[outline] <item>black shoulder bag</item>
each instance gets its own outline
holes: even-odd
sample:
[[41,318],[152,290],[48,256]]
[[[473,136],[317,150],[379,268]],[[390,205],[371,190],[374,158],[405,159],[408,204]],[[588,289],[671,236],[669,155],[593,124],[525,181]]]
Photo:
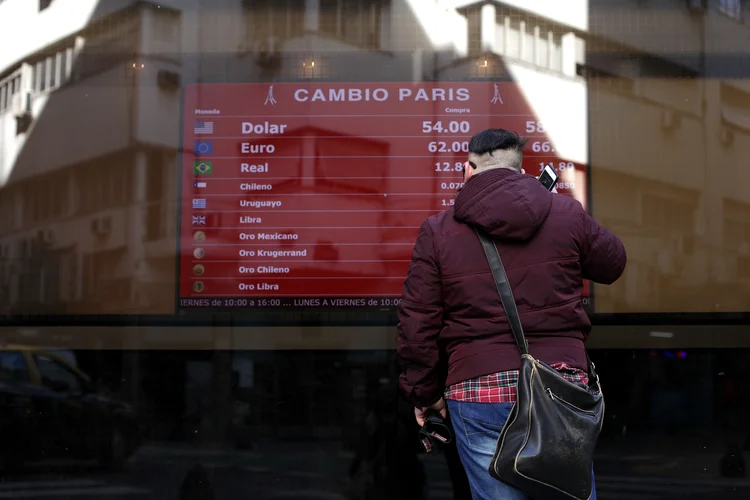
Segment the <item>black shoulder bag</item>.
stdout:
[[589,367],[589,389],[585,388],[568,381],[556,370],[530,355],[511,288],[495,244],[479,231],[475,229],[482,244],[513,334],[521,354],[521,366],[518,379],[516,402],[500,434],[489,472],[493,477],[520,490],[534,498],[547,500],[566,499],[588,500],[592,497],[593,455],[602,424],[604,412],[604,400],[595,367],[587,356]]

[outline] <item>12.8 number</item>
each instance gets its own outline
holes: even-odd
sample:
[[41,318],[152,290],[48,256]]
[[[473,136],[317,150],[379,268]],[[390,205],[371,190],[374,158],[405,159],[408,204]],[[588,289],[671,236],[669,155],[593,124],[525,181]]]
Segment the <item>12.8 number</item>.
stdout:
[[457,162],[453,164],[449,162],[435,162],[435,172],[460,172],[463,167],[463,162]]

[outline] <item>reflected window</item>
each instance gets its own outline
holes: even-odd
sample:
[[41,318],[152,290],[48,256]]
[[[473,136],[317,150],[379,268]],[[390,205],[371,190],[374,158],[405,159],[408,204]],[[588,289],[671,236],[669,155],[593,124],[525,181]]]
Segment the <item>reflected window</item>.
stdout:
[[80,392],[80,382],[78,376],[71,370],[58,361],[45,356],[35,356],[35,359],[41,380],[42,384],[46,387],[56,392],[65,393]]
[[35,89],[41,92],[45,90],[45,76],[46,78],[45,70],[45,66],[44,61],[41,61],[36,64],[35,80]]
[[320,0],[320,30],[323,34],[340,39],[348,43],[374,49],[381,48],[381,39],[380,35],[383,12],[387,2],[383,0]]
[[54,88],[58,84],[57,79],[56,70],[57,72],[57,65],[56,56],[54,55],[48,59],[49,63],[50,71],[50,88]]
[[40,72],[40,91],[46,90],[48,82],[47,81],[48,75],[47,60],[43,60],[40,64],[41,69]]
[[139,23],[138,15],[130,11],[124,11],[113,15],[92,26],[83,32],[85,43],[84,48],[77,57],[75,68],[75,78],[81,80],[101,73],[127,62],[132,63],[133,54],[137,52]]
[[[480,10],[474,9],[466,13],[467,20],[468,36],[468,49],[470,54],[477,54],[481,52],[481,14]],[[504,28],[501,23],[497,25],[502,28],[500,32],[502,34],[504,41]],[[501,53],[505,53],[508,49],[503,45]]]
[[517,19],[511,19],[511,20],[507,34],[506,56],[518,59],[521,55],[521,40],[522,36],[521,27],[521,22]]
[[527,62],[535,63],[534,50],[535,52],[535,30],[533,26],[525,22],[521,22],[520,28],[521,32],[522,54],[521,59]]
[[[540,19],[531,17],[527,18],[501,9],[496,18],[495,41],[494,52],[515,59],[519,59],[542,68],[550,69],[556,71],[562,71],[562,28]],[[470,51],[473,47],[480,48],[481,26],[479,10],[469,14],[469,34],[470,40],[476,40],[472,46],[470,41]]]
[[114,155],[106,159],[108,168],[103,170],[96,161],[83,165],[74,173],[73,182],[78,194],[78,204],[77,208],[80,213],[90,213],[126,205],[132,200],[133,181],[128,162],[133,160],[132,155]]
[[69,193],[67,189],[61,189],[62,186],[66,186],[68,182],[67,174],[54,174],[45,178],[41,178],[25,187],[23,199],[24,209],[24,219],[31,224],[58,218],[66,214],[68,209],[69,197]]
[[29,375],[27,365],[24,357],[22,353],[17,351],[0,351],[0,381],[5,382],[29,382]]
[[643,223],[646,228],[662,233],[684,235],[691,235],[694,231],[694,220],[695,206],[687,202],[681,200],[647,194],[642,197],[642,217]]
[[255,42],[266,41],[270,38],[281,39],[287,39],[301,36],[304,31],[305,2],[301,0],[261,0],[247,3],[249,10],[248,36]]
[[723,222],[723,247],[725,256],[736,258],[736,266],[735,273],[738,278],[744,280],[750,279],[750,205],[734,200],[725,200],[723,206],[724,215]]
[[742,14],[742,0],[719,0],[719,11],[733,18],[740,19]]
[[60,54],[60,84],[64,83],[67,79],[69,73],[67,68],[68,66],[68,50],[63,50]]

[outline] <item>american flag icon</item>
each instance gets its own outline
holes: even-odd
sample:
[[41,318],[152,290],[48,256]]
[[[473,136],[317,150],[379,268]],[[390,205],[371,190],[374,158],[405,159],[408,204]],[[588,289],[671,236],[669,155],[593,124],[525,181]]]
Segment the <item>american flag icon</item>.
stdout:
[[199,121],[195,123],[194,133],[198,135],[203,134],[214,134],[214,122],[209,122]]
[[195,225],[205,225],[206,223],[206,217],[204,216],[199,215],[195,215],[193,216],[192,217],[192,224]]

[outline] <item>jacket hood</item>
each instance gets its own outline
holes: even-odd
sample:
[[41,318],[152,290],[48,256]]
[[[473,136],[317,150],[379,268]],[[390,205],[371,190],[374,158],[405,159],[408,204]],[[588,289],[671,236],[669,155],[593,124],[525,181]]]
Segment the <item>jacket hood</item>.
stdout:
[[553,193],[549,192],[535,177],[505,168],[498,168],[472,176],[458,193],[454,206],[454,218],[463,223],[477,226],[488,234],[497,238],[512,240],[527,240],[533,237],[547,218],[551,209]]

